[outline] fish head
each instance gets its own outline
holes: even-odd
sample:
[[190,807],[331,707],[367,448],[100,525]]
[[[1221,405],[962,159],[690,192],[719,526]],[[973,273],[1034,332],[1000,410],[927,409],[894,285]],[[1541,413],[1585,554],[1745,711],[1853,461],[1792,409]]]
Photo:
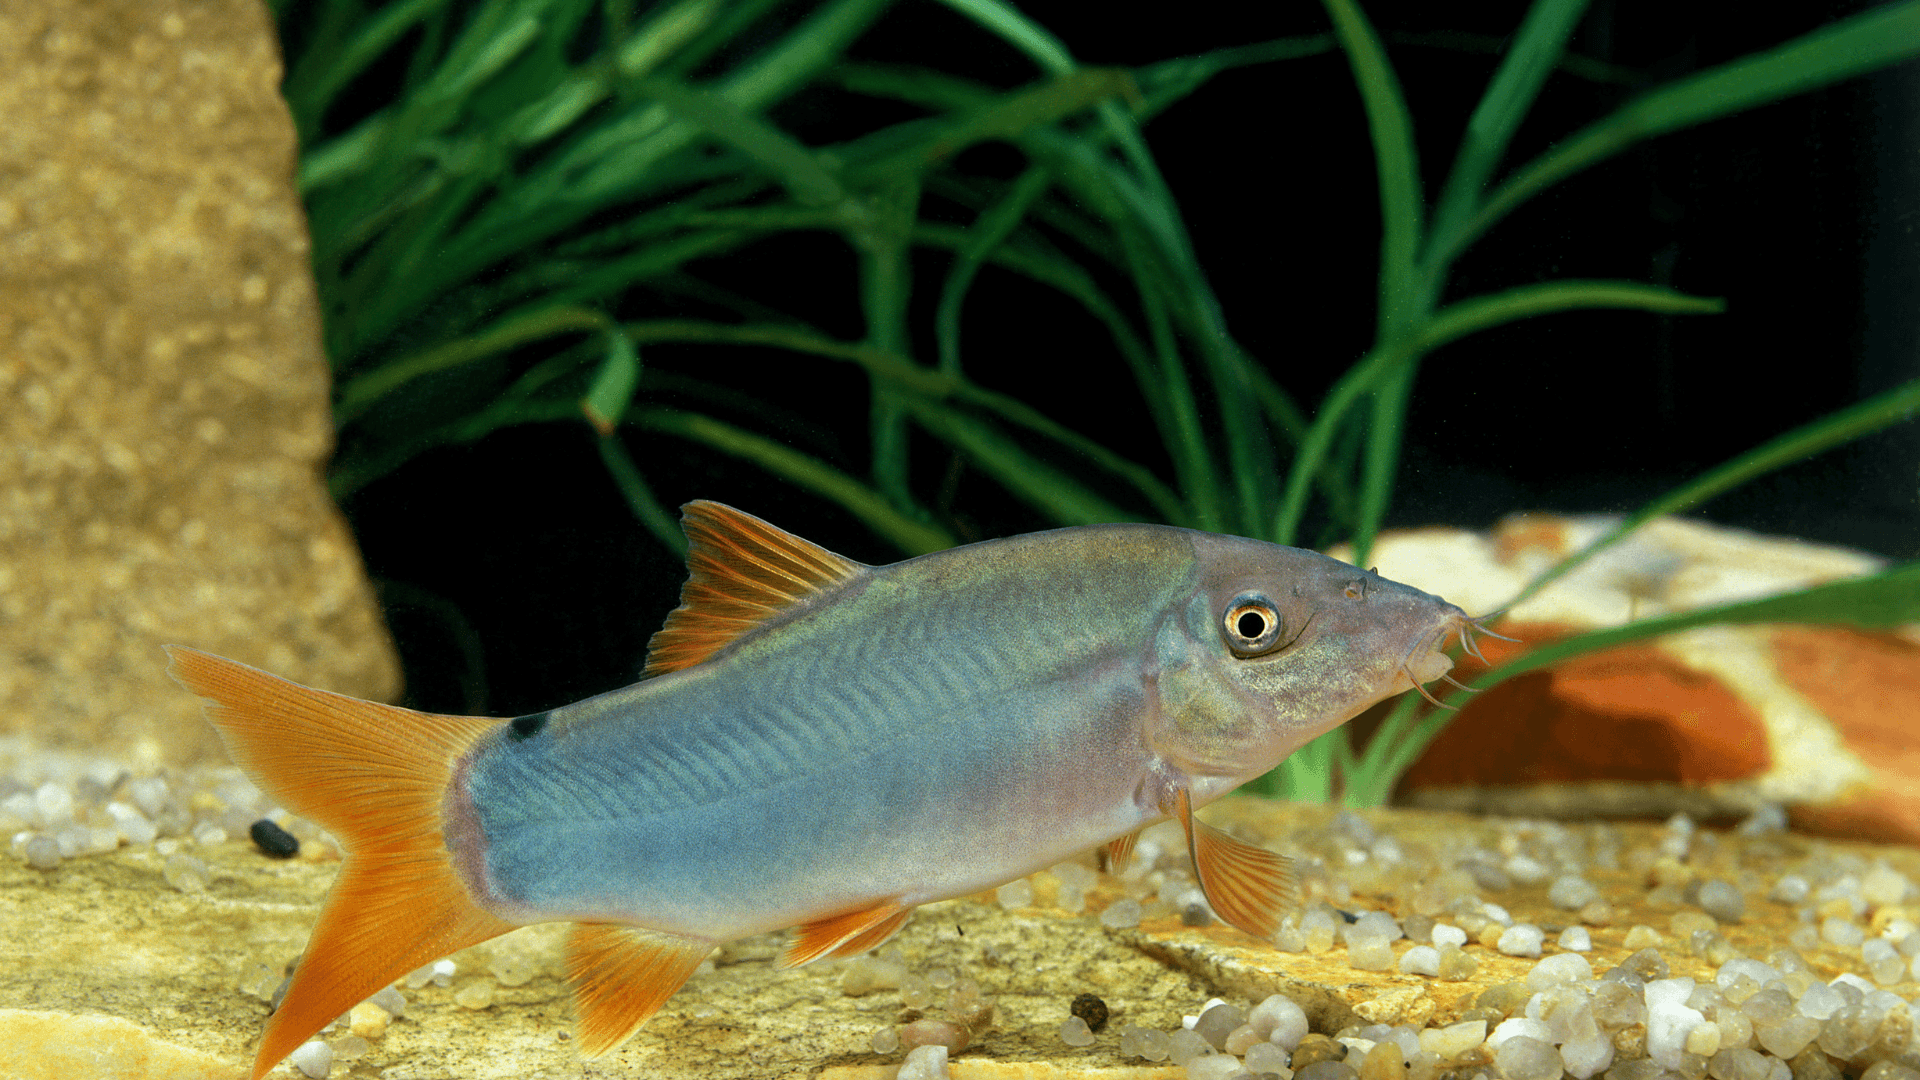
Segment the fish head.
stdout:
[[1188,774],[1243,780],[1271,769],[1301,745],[1359,714],[1376,702],[1448,674],[1453,662],[1443,649],[1455,633],[1466,643],[1474,623],[1461,609],[1436,596],[1311,551],[1202,533],[1196,536],[1194,588],[1176,617],[1163,624],[1157,637],[1159,709],[1148,742]]

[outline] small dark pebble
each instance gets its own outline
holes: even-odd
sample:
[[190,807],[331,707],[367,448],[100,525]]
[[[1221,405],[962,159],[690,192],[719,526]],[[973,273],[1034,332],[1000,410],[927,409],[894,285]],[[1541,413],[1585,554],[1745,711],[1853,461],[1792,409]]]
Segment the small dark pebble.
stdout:
[[1181,913],[1181,920],[1184,925],[1191,927],[1203,927],[1211,924],[1213,920],[1212,915],[1204,904],[1194,903],[1186,906]]
[[1340,915],[1345,922],[1349,924],[1356,924],[1359,920],[1359,915],[1355,913],[1335,908],[1336,913]]
[[250,837],[264,854],[275,858],[291,858],[299,853],[299,840],[270,819],[264,818],[254,822],[250,828]]
[[1100,997],[1090,993],[1083,993],[1076,996],[1070,1006],[1070,1014],[1084,1021],[1092,1032],[1098,1032],[1105,1026],[1109,1017],[1108,1007]]

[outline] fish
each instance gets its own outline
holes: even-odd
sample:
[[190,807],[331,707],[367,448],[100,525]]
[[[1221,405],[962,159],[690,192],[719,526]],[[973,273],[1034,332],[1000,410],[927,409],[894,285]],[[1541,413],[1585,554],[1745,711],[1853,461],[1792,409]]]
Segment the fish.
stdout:
[[173,679],[202,698],[232,760],[268,795],[336,836],[344,859],[284,998],[265,1024],[252,1075],[256,1080],[335,1017],[412,970],[526,924],[570,921],[565,958],[583,1055],[596,1058],[617,1048],[670,998],[720,943],[793,927],[780,966],[855,955],[886,942],[920,904],[979,892],[1102,848],[1117,873],[1142,828],[1172,818],[1183,826],[1201,890],[1220,919],[1260,939],[1276,932],[1294,884],[1286,859],[1203,823],[1194,813],[1378,701],[1447,675],[1451,638],[1470,652],[1479,623],[1445,600],[1311,551],[1169,526],[1120,524],[1072,527],[975,543],[884,565],[860,564],[722,503],[700,500],[682,507],[689,575],[634,684],[559,708],[508,719],[423,713],[319,690],[186,646],[167,646]]

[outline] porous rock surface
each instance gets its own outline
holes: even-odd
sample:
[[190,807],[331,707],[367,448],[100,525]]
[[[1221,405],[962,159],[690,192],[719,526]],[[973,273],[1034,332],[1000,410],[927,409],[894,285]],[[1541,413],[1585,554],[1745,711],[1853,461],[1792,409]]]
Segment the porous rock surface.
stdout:
[[[40,1067],[50,1025],[69,1023],[77,1036],[112,1029],[118,1037],[99,1041],[99,1076],[242,1075],[268,1006],[250,990],[265,964],[276,975],[299,952],[337,862],[268,859],[243,841],[195,846],[213,872],[205,893],[182,893],[164,883],[161,856],[147,848],[66,860],[50,872],[0,858],[0,1007],[0,1031],[0,1076],[71,1075]],[[1054,877],[1036,873],[1033,904],[1008,911],[986,896],[926,906],[894,942],[906,967],[921,975],[940,967],[979,983],[994,1020],[951,1064],[955,1080],[1007,1077],[1172,1080],[1180,1069],[1120,1054],[1118,1031],[1127,1023],[1169,1031],[1216,994],[1244,1008],[1275,992],[1297,1001],[1319,1034],[1369,1022],[1440,1027],[1461,1017],[1488,986],[1523,980],[1537,961],[1469,943],[1479,969],[1467,982],[1355,969],[1343,949],[1289,954],[1218,923],[1197,928],[1169,915],[1132,927],[1104,927],[1097,912],[1122,895],[1120,882],[1103,874],[1089,890],[1084,913],[1062,912]],[[683,1080],[814,1077],[830,1080],[890,1080],[903,1055],[872,1050],[873,1032],[912,1018],[897,988],[851,996],[842,989],[844,962],[777,970],[784,935],[768,935],[727,946],[624,1047],[591,1067],[591,1075]],[[351,1074],[388,1077],[540,1078],[583,1076],[559,968],[563,926],[531,927],[458,955],[450,985],[408,989],[405,1016],[377,1035]],[[1597,865],[1587,873],[1608,902],[1609,916],[1591,927],[1594,972],[1622,963],[1632,927],[1657,928],[1674,975],[1711,979],[1712,964],[1690,955],[1667,928],[1700,912],[1677,899],[1674,883],[1696,874],[1745,881],[1746,915],[1719,929],[1737,950],[1762,957],[1800,925],[1793,907],[1764,900],[1768,879],[1820,845],[1825,857],[1882,860],[1920,878],[1920,855],[1909,849],[1815,841],[1794,835],[1696,837],[1686,861],[1641,865],[1635,851],[1668,850],[1669,832],[1654,824],[1622,824],[1608,835],[1627,855],[1611,871]],[[1217,824],[1289,851],[1326,854],[1353,845],[1353,830],[1391,838],[1404,874],[1367,860],[1305,873],[1310,893],[1336,881],[1350,890],[1339,906],[1410,914],[1411,896],[1454,851],[1499,848],[1530,827],[1423,811],[1382,811],[1336,819],[1335,810],[1234,797],[1207,811]],[[1579,920],[1550,903],[1543,883],[1485,892],[1518,919],[1554,932]],[[1068,1047],[1056,1035],[1074,997],[1085,992],[1103,997],[1113,1016],[1090,1048]],[[1802,950],[1823,978],[1857,967],[1858,952],[1820,944]],[[455,1002],[462,989],[512,967],[520,974],[476,1011]]]
[[258,0],[8,0],[0,15],[0,355],[0,635],[0,734],[47,746],[107,750],[138,768],[224,759],[192,696],[170,692],[161,643],[184,642],[362,697],[390,698],[398,689],[398,667],[350,538],[319,477],[332,440],[305,226],[293,181],[296,136],[278,89],[281,70],[270,19]]

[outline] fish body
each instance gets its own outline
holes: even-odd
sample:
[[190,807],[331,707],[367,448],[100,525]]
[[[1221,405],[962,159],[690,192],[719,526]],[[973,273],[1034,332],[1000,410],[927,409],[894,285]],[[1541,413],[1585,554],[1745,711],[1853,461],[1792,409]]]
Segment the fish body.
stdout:
[[1191,814],[1382,698],[1446,674],[1445,640],[1474,624],[1445,601],[1312,552],[1159,525],[1110,525],[1056,530],[957,548],[878,568],[857,564],[718,503],[686,507],[691,573],[681,605],[652,643],[647,678],[623,689],[513,721],[431,716],[306,689],[209,655],[175,648],[175,676],[205,697],[235,759],[269,792],[341,836],[348,858],[286,1003],[268,1026],[255,1076],[346,1007],[421,963],[519,925],[560,920],[580,923],[568,950],[586,1052],[611,1050],[655,1010],[717,943],[797,926],[785,964],[860,952],[886,940],[918,904],[984,890],[1101,845],[1123,861],[1139,828],[1175,816],[1187,827],[1201,884],[1221,917],[1261,936],[1273,932],[1289,883],[1283,859],[1209,829]]

